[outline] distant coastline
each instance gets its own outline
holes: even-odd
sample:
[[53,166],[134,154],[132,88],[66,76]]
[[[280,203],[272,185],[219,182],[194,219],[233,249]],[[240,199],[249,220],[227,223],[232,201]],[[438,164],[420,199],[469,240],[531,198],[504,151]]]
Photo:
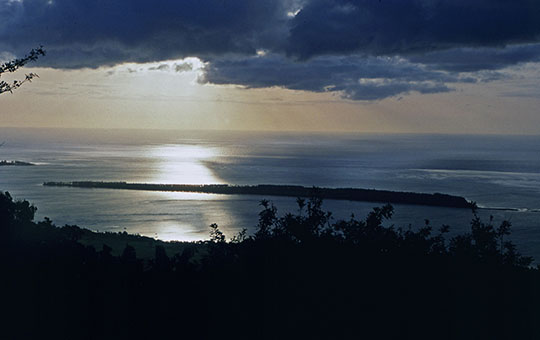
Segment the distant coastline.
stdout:
[[35,164],[27,162],[20,161],[14,160],[13,161],[7,160],[0,160],[0,166],[34,166]]
[[117,189],[131,190],[162,191],[192,192],[214,194],[279,196],[292,197],[309,197],[316,196],[324,199],[358,201],[382,203],[405,204],[473,209],[477,207],[474,202],[469,202],[463,197],[437,193],[432,194],[355,188],[325,188],[284,185],[266,185],[244,186],[221,184],[198,185],[178,184],[159,184],[116,182],[78,181],[76,182],[44,182],[44,186]]

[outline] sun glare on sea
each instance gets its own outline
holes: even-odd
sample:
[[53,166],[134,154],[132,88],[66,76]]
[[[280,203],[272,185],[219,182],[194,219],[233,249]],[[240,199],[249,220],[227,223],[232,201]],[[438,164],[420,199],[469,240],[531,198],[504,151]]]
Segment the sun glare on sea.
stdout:
[[157,222],[154,226],[155,232],[153,235],[146,235],[164,241],[196,241],[207,238],[208,233],[205,229],[204,231],[198,230],[188,223],[184,223],[176,221],[165,221],[161,222]]
[[182,144],[172,144],[152,148],[149,152],[149,156],[156,161],[155,170],[151,177],[150,181],[154,183],[179,184],[218,184],[223,183],[203,162],[210,161],[214,158],[220,155],[219,149],[215,148],[196,145]]

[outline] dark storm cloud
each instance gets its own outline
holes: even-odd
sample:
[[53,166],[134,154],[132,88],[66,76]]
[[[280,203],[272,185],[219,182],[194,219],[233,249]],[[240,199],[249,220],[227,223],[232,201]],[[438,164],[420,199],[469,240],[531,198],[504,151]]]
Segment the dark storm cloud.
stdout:
[[519,45],[507,46],[503,48],[462,48],[431,52],[412,56],[408,58],[411,62],[428,64],[433,68],[450,71],[459,72],[473,72],[481,70],[495,70],[505,68],[505,67],[523,62],[536,62],[540,61],[540,44],[527,44]]
[[345,98],[357,100],[374,100],[411,92],[429,93],[446,92],[451,90],[445,83],[470,82],[476,79],[433,70],[429,70],[421,65],[411,63],[404,59],[396,57],[380,57],[350,56],[344,57],[324,56],[301,62],[296,62],[279,55],[269,55],[262,57],[252,57],[228,59],[222,58],[206,65],[204,75],[200,81],[204,83],[225,84],[238,84],[250,88],[281,87],[289,89],[317,92],[339,92]]
[[540,2],[529,0],[356,0],[310,0],[293,20],[286,52],[303,59],[323,54],[362,52],[376,55],[409,54],[421,53],[436,50],[463,47],[503,46],[507,44],[514,44],[538,41],[540,34]]
[[[429,93],[449,91],[455,83],[495,80],[503,75],[495,71],[521,62],[540,61],[540,1],[528,0],[256,0],[152,0],[0,0],[0,52],[21,55],[42,43],[48,51],[47,57],[39,60],[39,65],[60,68],[74,68],[107,66],[128,62],[156,62],[193,56],[207,62],[202,81],[219,84],[236,84],[252,87],[280,86],[285,88],[319,92],[338,91],[344,97],[357,100],[372,100],[412,92]],[[189,71],[190,66],[170,67],[176,72]],[[258,51],[265,51],[261,57],[255,57]]]
[[448,92],[453,90],[444,84],[434,82],[420,83],[413,83],[391,80],[387,80],[381,83],[370,83],[358,84],[350,86],[345,86],[342,90],[342,96],[347,99],[368,101],[369,100],[378,100],[403,94],[408,94],[412,92],[416,92],[424,94]]
[[188,56],[212,56],[232,53],[254,54],[258,47],[275,45],[284,32],[280,31],[287,19],[287,6],[290,1],[276,0],[255,1],[249,0],[186,0],[180,1],[158,0],[119,0],[115,1],[101,0],[29,0],[19,1],[0,0],[2,8],[0,12],[0,49],[10,50],[20,54],[42,43],[49,53],[47,58],[42,60],[43,65],[64,68],[94,67],[121,63],[126,61],[137,62],[157,61]]
[[[0,49],[20,54],[39,44],[45,45],[50,53],[45,63],[55,67],[74,67],[110,65],[127,61],[138,62],[154,61],[191,56],[207,58],[230,54],[254,55],[258,48],[305,59],[320,55],[340,55],[361,53],[367,55],[415,55],[452,48],[501,47],[510,44],[538,42],[540,35],[540,1],[524,0],[380,0],[186,0],[181,1],[159,0],[21,0],[0,0]],[[300,9],[295,16],[290,13],[296,9]]]

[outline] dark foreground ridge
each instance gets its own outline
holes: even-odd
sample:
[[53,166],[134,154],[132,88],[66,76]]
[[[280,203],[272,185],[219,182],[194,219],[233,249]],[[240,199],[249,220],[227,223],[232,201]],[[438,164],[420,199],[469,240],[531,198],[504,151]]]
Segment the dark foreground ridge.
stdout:
[[400,204],[407,204],[461,208],[476,208],[476,203],[468,201],[462,197],[438,193],[431,194],[423,193],[403,192],[369,189],[347,188],[325,188],[284,185],[270,185],[240,186],[223,184],[201,185],[173,184],[158,184],[114,182],[78,181],[76,182],[44,182],[44,186],[60,186],[90,188],[125,189],[130,190],[169,191],[193,192],[215,194],[257,195],[272,196],[303,197],[310,197],[315,196],[325,199],[359,201]]
[[540,340],[540,270],[531,266],[532,258],[522,256],[510,240],[511,223],[503,220],[497,227],[491,219],[486,223],[473,213],[469,232],[450,237],[448,225],[436,230],[429,223],[404,229],[384,226],[394,213],[391,204],[375,208],[363,219],[333,220],[331,212],[323,211],[321,199],[297,199],[297,212],[278,215],[277,209],[271,202],[264,200],[254,232],[248,233],[245,229],[228,239],[215,223],[210,226],[210,240],[172,244],[125,233],[95,233],[70,224],[59,228],[49,219],[34,221],[36,208],[27,201],[14,201],[9,193],[0,193],[0,258],[3,317],[2,339],[130,339],[251,339],[271,340],[278,339],[477,340]]

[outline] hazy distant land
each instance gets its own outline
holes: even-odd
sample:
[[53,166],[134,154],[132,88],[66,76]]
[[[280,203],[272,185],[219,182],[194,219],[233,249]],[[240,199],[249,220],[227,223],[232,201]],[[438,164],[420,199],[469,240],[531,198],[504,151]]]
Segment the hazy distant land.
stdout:
[[178,184],[159,184],[115,182],[77,181],[75,182],[44,182],[43,186],[57,186],[91,188],[123,189],[130,190],[195,192],[202,193],[236,195],[256,195],[298,197],[311,197],[315,195],[323,199],[358,201],[401,204],[409,204],[458,208],[475,208],[477,204],[468,201],[462,197],[438,193],[430,194],[425,193],[403,192],[370,189],[348,188],[324,188],[287,185],[266,185],[244,186],[221,184],[198,185]]
[[14,160],[0,160],[0,166],[34,166],[35,164],[27,162],[20,161]]

